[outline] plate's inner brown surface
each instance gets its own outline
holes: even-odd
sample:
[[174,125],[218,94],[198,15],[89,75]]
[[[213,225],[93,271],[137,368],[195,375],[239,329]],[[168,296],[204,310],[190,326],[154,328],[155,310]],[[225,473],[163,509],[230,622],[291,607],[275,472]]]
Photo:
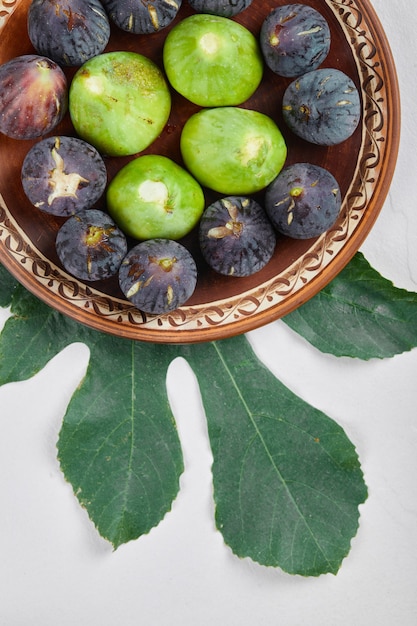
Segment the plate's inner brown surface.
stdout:
[[[283,93],[290,80],[278,77],[265,67],[262,83],[253,96],[241,106],[257,110],[268,115],[275,121],[285,137],[288,149],[287,164],[298,162],[312,162],[327,168],[338,180],[343,197],[347,190],[354,172],[361,140],[360,127],[348,141],[333,147],[319,147],[298,139],[286,128],[281,116],[281,101]],[[35,247],[50,261],[60,266],[55,250],[55,233],[64,220],[47,214],[33,207],[26,198],[21,185],[20,172],[24,157],[35,141],[18,141],[0,135],[0,189],[8,209]],[[197,234],[195,230],[182,240],[195,257],[199,272],[198,285],[189,305],[207,303],[237,295],[269,280],[283,271],[306,252],[312,244],[312,240],[298,241],[279,236],[274,257],[264,269],[251,277],[243,278],[224,277],[210,270],[199,254]],[[194,12],[185,1],[173,23],[159,33],[150,35],[132,35],[113,27],[109,44],[106,50],[127,50],[139,52],[153,59],[163,70],[162,55],[164,41],[170,29],[180,20]],[[151,153],[165,155],[182,165],[179,144],[181,130],[186,120],[199,109],[172,90],[172,110],[167,125],[158,139],[142,154]],[[322,67],[336,67],[350,76],[359,87],[357,68],[345,34],[331,10],[321,0],[310,0],[309,4],[322,13],[329,23],[332,37],[330,52]],[[27,34],[26,20],[28,0],[23,0],[13,13],[1,35],[0,44],[0,64],[20,54],[35,53]],[[266,16],[277,3],[273,0],[254,0],[251,7],[234,18],[258,36],[262,23]],[[122,299],[116,278],[91,285],[104,293]],[[105,158],[109,179],[129,160],[139,155],[128,157]],[[51,134],[75,135],[68,113],[64,120]],[[220,196],[204,188],[207,205]],[[76,69],[65,69],[69,81]],[[105,196],[95,206],[105,209]],[[262,205],[263,192],[256,196]],[[137,243],[130,240],[130,245]]]

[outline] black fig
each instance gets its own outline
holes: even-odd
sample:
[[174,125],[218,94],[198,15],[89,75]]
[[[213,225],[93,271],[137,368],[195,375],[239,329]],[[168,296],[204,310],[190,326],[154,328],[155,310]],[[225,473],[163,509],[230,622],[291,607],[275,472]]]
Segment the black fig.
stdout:
[[67,136],[56,136],[46,138],[38,142],[29,150],[22,165],[21,176],[23,188],[28,198],[33,205],[41,210],[54,215],[67,217],[83,209],[90,208],[98,201],[104,192],[107,182],[107,171],[103,159],[95,148],[81,139]]
[[239,277],[251,275],[263,268],[273,255],[276,243],[276,238],[274,230],[263,208],[254,199],[240,196],[229,196],[212,203],[204,212],[200,222],[199,238],[201,251],[207,263],[220,274]]
[[339,70],[332,68],[324,68],[311,71],[292,81],[284,93],[282,104],[283,118],[288,127],[297,135],[308,142],[318,145],[330,146],[339,144],[349,138],[354,132],[359,124],[361,113],[361,102],[359,93],[352,79]]
[[266,63],[271,70],[280,76],[289,77],[296,77],[313,70],[317,69],[327,56],[330,50],[331,36],[329,25],[326,20],[319,12],[309,5],[295,3],[276,7],[268,14],[262,25],[260,35],[260,44]]
[[137,308],[148,314],[163,314],[174,310],[183,305],[191,296],[195,289],[197,281],[197,270],[195,262],[190,252],[181,244],[173,240],[165,239],[149,239],[138,244],[129,251],[122,263],[119,272],[119,284],[127,299]]
[[50,58],[62,66],[79,66],[89,59],[103,52],[110,38],[110,23],[104,8],[99,0],[65,0],[58,2],[47,0],[33,0],[29,6],[27,22],[29,38],[37,52]]
[[319,166],[308,163],[296,163],[283,169],[273,182],[268,187],[265,194],[265,209],[272,223],[278,232],[295,239],[305,239],[319,236],[331,227],[338,217],[341,206],[341,194],[339,186],[334,176],[327,170]]
[[56,238],[56,248],[58,256],[64,268],[75,277],[87,281],[94,281],[106,279],[116,274],[127,251],[127,242],[125,236],[106,213],[97,209],[88,209],[79,212],[68,219],[59,229]]

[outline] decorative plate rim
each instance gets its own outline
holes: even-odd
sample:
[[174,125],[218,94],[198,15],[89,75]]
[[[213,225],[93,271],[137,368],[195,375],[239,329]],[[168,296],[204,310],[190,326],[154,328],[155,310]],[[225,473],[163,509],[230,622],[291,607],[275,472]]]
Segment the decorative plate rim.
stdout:
[[[387,195],[395,167],[399,145],[400,114],[398,81],[391,51],[376,13],[367,0],[324,0],[336,17],[350,45],[360,81],[362,101],[361,143],[354,174],[342,204],[341,213],[336,225],[316,240],[306,252],[278,275],[238,295],[208,303],[181,307],[175,311],[161,316],[147,316],[122,299],[115,298],[77,280],[48,260],[27,238],[8,209],[0,191],[0,259],[11,273],[28,289],[55,309],[97,330],[127,338],[158,343],[186,343],[216,340],[249,331],[284,316],[305,302],[333,279],[352,257],[368,234],[380,211]],[[20,0],[0,0],[0,35],[18,4]],[[346,241],[352,242],[347,250]],[[78,319],[82,311],[82,320]]]

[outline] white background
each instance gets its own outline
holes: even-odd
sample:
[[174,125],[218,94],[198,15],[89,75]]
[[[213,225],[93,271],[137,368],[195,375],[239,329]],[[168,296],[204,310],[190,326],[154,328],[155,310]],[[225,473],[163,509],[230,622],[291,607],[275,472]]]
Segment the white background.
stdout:
[[[168,388],[183,447],[186,468],[181,480],[181,491],[170,513],[149,535],[114,550],[99,537],[62,476],[56,460],[56,438],[72,392],[83,377],[88,361],[88,349],[82,345],[69,346],[32,380],[0,387],[0,626],[134,626],[210,626],[217,623],[226,626],[348,626],[415,626],[417,622],[417,349],[389,360],[366,362],[335,358],[319,353],[278,321],[248,335],[259,356],[286,385],[339,423],[358,449],[370,496],[362,507],[360,529],[337,576],[327,575],[316,578],[293,576],[234,557],[214,527],[210,470],[211,460],[204,416],[194,376],[185,362],[178,360],[169,369]],[[402,97],[402,139],[396,172],[384,209],[362,249],[370,263],[397,286],[417,292],[417,208],[416,203],[417,149],[416,116],[417,3],[413,0],[373,0],[373,4],[388,36],[396,62]],[[0,323],[8,316],[0,309]]]

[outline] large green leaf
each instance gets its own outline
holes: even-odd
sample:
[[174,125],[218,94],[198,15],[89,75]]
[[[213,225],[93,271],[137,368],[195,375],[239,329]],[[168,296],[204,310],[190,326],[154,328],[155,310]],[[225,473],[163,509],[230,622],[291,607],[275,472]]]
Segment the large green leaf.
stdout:
[[396,287],[372,268],[361,253],[357,253],[348,265],[331,283],[305,304],[283,318],[285,323],[321,351],[338,356],[348,356],[367,360],[373,358],[387,358],[407,351],[417,346],[417,293],[407,291]]
[[150,531],[164,516],[178,492],[180,474],[183,468],[181,451],[166,393],[166,372],[173,353],[164,346],[156,346],[118,339],[97,333],[89,343],[91,358],[84,384],[76,391],[69,405],[60,434],[58,445],[61,468],[102,536],[109,540],[115,547]]
[[278,566],[288,572],[309,575],[336,572],[347,553],[358,526],[358,506],[366,497],[366,488],[355,450],[341,428],[321,412],[297,398],[260,363],[244,336],[220,342],[185,346],[165,346],[139,343],[102,334],[80,325],[46,306],[20,286],[9,289],[11,313],[0,336],[0,384],[30,378],[67,344],[80,340],[90,348],[90,362],[84,379],[70,401],[59,436],[58,454],[63,472],[101,535],[117,546],[144,534],[159,522],[170,508],[177,493],[183,460],[177,433],[167,398],[165,381],[168,365],[175,356],[182,355],[188,360],[198,377],[207,415],[210,439],[214,457],[213,471],[217,526],[237,556],[247,556],[266,565]]
[[244,336],[202,346],[197,351],[191,346],[182,350],[197,375],[207,416],[209,433],[213,456],[213,476],[217,526],[234,553],[241,557],[248,556],[264,565],[277,566],[291,574],[318,575],[327,572],[336,573],[350,548],[350,543],[358,528],[358,505],[366,500],[367,492],[356,451],[342,429],[323,413],[307,404],[287,389],[256,358]]

